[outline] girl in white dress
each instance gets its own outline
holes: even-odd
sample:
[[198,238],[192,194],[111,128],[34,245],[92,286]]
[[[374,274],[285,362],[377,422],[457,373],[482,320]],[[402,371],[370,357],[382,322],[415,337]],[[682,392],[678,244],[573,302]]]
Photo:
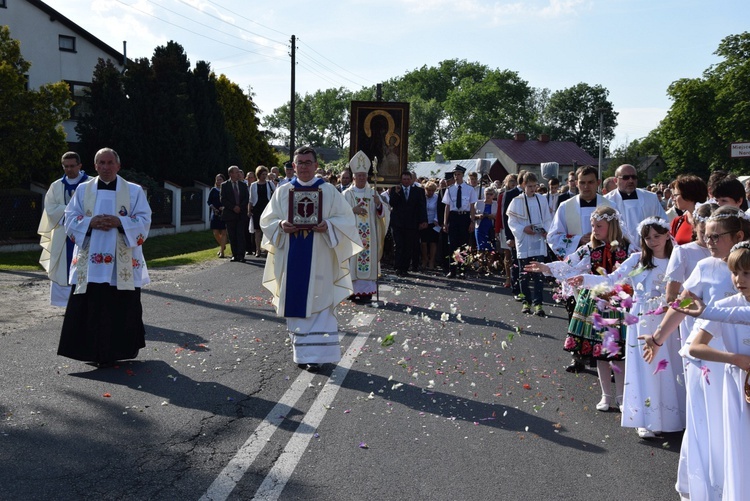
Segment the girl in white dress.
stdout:
[[[723,436],[712,436],[711,446],[723,449],[724,468],[723,487],[723,499],[746,499],[750,488],[750,457],[747,453],[750,447],[750,387],[748,387],[748,374],[750,370],[750,330],[745,326],[718,321],[706,321],[698,331],[689,349],[691,355],[700,359],[718,362],[724,365],[723,374],[718,373],[714,375],[714,379],[723,378],[724,386],[722,406],[711,410],[716,415],[723,416],[724,432]],[[716,302],[716,307],[745,307],[750,305],[750,242],[742,242],[734,247],[727,261],[732,278],[732,283],[739,293],[730,297]],[[723,340],[723,347],[719,349],[715,346],[718,339]]]
[[626,342],[624,399],[621,426],[636,428],[641,438],[654,438],[658,433],[681,431],[685,426],[685,394],[678,340],[674,337],[666,341],[656,370],[641,357],[641,344],[638,339],[639,335],[654,331],[661,319],[661,313],[666,309],[666,268],[672,249],[672,242],[667,221],[657,217],[650,217],[638,224],[637,233],[641,239],[642,252],[633,253],[616,271],[606,276],[596,275],[583,276],[583,287],[593,287],[602,282],[608,282],[612,285],[629,281],[633,283],[635,303],[630,313],[638,317],[638,322],[628,325]]
[[[723,452],[718,445],[717,439],[710,438],[723,436],[723,426],[721,417],[714,414],[712,410],[720,407],[722,400],[722,380],[719,376],[723,370],[721,364],[696,359],[688,354],[689,344],[698,331],[694,328],[681,353],[687,361],[685,383],[687,396],[686,429],[681,448],[676,489],[682,496],[703,500],[720,500],[724,476],[723,463]],[[730,206],[724,206],[714,211],[706,223],[705,240],[712,256],[700,261],[683,285],[684,289],[679,300],[705,301],[709,305],[735,294],[726,260],[733,245],[750,235],[750,223],[741,210]],[[660,349],[659,345],[675,331],[683,316],[681,312],[672,307],[652,336],[644,335],[644,360],[651,362],[656,358]],[[722,340],[715,340],[713,346],[718,349]]]

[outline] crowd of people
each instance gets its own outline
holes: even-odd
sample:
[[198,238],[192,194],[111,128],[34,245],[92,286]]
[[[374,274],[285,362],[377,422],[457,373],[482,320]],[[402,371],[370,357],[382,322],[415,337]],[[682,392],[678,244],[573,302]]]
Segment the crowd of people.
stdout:
[[[742,453],[750,444],[750,313],[750,216],[747,212],[747,188],[734,175],[715,171],[707,181],[692,174],[680,175],[670,183],[638,188],[638,171],[630,164],[619,165],[613,177],[600,182],[597,168],[584,166],[569,174],[563,187],[558,178],[524,171],[490,184],[459,165],[441,179],[416,179],[412,172],[402,172],[399,184],[380,190],[368,183],[371,161],[359,151],[338,179],[320,170],[314,148],[299,148],[282,176],[262,165],[246,177],[236,165],[217,176],[208,200],[212,210],[211,227],[223,258],[228,239],[234,261],[245,261],[247,254],[266,258],[262,284],[272,293],[277,314],[286,319],[295,364],[310,371],[341,359],[336,308],[342,300],[370,301],[375,293],[388,234],[392,239],[395,273],[402,279],[414,272],[443,272],[451,279],[466,273],[463,251],[503,256],[494,275],[511,290],[523,313],[544,317],[544,289],[552,282],[556,301],[564,303],[569,327],[560,348],[573,355],[567,371],[578,373],[595,367],[602,393],[596,410],[621,412],[621,426],[634,429],[642,440],[684,430],[675,490],[685,499],[741,499],[750,487],[750,460]],[[52,302],[59,305],[70,286],[59,355],[103,365],[134,357],[145,344],[139,289],[150,281],[141,247],[148,234],[151,216],[141,188],[118,177],[119,157],[107,147],[95,155],[96,178],[88,179],[80,171],[80,158],[70,152],[63,156],[64,178],[51,186],[40,231],[44,251],[41,261],[53,281]]]

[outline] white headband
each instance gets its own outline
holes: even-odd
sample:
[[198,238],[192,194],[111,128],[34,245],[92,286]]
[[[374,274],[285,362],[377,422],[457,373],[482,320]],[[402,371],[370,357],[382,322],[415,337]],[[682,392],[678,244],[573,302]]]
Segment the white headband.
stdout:
[[615,220],[621,221],[619,212],[615,210],[613,214],[599,214],[593,213],[590,218],[593,221],[600,221],[605,220],[609,222]]
[[730,253],[731,253],[737,250],[744,249],[750,250],[750,241],[746,240],[738,243],[734,245],[731,249]]
[[644,227],[651,225],[655,225],[664,228],[668,231],[671,229],[669,222],[659,217],[653,216],[647,218],[640,223],[637,227],[637,234],[640,235]]

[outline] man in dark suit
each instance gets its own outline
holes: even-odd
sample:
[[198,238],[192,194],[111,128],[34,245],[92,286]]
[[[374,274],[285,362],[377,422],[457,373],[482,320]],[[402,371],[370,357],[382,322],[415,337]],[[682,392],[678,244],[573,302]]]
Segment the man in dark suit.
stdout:
[[223,208],[221,218],[226,224],[227,232],[232,250],[232,262],[245,262],[245,252],[246,248],[245,231],[249,223],[248,209],[249,205],[249,193],[247,185],[242,182],[242,175],[240,170],[236,165],[228,168],[229,179],[222,184],[220,190],[220,201]]
[[412,177],[409,171],[404,171],[401,176],[401,183],[389,189],[388,193],[389,203],[391,207],[391,226],[395,247],[395,265],[398,276],[404,277],[409,275],[408,271],[412,255],[418,239],[418,231],[427,227],[426,195],[422,187],[412,186]]

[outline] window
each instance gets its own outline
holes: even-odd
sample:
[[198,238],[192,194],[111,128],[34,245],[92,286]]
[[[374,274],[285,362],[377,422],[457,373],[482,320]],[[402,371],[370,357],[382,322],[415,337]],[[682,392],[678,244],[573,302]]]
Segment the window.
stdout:
[[90,100],[90,84],[86,83],[68,81],[66,82],[69,86],[74,105],[71,109],[71,119],[76,120],[91,113]]
[[72,36],[63,35],[59,35],[59,50],[62,51],[72,52],[76,52],[76,38]]
[[0,0],[0,8],[7,8],[7,1],[5,0]]
[[494,152],[486,152],[485,155],[485,159],[495,159],[496,157]]

